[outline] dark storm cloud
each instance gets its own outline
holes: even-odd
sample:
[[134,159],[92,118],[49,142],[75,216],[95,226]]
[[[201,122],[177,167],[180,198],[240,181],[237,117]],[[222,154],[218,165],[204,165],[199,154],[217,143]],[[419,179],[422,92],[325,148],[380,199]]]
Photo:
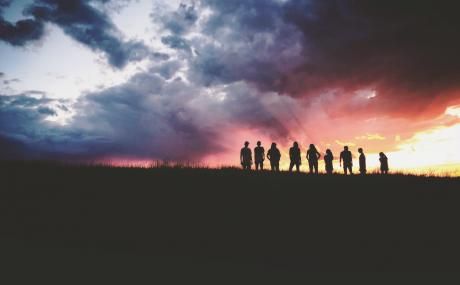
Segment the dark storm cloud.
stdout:
[[38,21],[32,19],[20,20],[13,24],[6,21],[0,18],[0,40],[7,42],[12,45],[17,46],[22,46],[31,41],[38,40],[43,36],[44,32],[44,27],[42,23]]
[[460,47],[460,40],[456,33],[460,27],[460,18],[456,15],[460,5],[454,1],[444,1],[435,4],[431,1],[375,1],[344,1],[291,1],[286,5],[284,19],[293,24],[304,34],[303,51],[305,60],[301,66],[282,78],[281,90],[294,96],[315,95],[323,90],[337,88],[349,93],[362,88],[370,88],[377,91],[377,97],[361,109],[357,109],[345,102],[342,112],[381,113],[413,118],[417,116],[434,117],[443,112],[447,106],[459,98],[455,91],[459,91],[460,69],[460,59],[457,54]]
[[174,35],[170,35],[161,38],[162,43],[170,47],[171,48],[179,50],[183,50],[187,52],[191,52],[191,48],[188,42],[184,39],[178,36]]
[[[265,132],[276,137],[286,135],[287,131],[261,103],[253,90],[243,82],[230,85],[215,91],[219,96],[199,86],[185,82],[178,77],[166,79],[160,74],[166,64],[134,76],[128,82],[97,92],[90,93],[80,98],[72,107],[76,114],[71,123],[65,126],[56,125],[44,119],[58,115],[58,110],[67,111],[66,103],[43,97],[37,98],[36,94],[22,94],[0,97],[0,135],[5,140],[16,140],[18,144],[27,146],[27,151],[35,151],[46,157],[69,159],[76,159],[114,157],[144,158],[186,161],[199,161],[207,155],[225,151],[225,142],[221,141],[232,128],[244,124],[247,129],[259,129],[269,125],[273,126]],[[171,62],[171,69],[177,68],[177,62]]]
[[162,11],[156,11],[151,14],[151,18],[156,22],[160,24],[167,31],[173,34],[177,35],[181,35],[187,32],[191,29],[198,19],[198,12],[195,5],[180,4],[178,9],[171,13],[162,14]]
[[199,38],[192,42],[198,56],[191,59],[192,75],[194,79],[206,85],[229,83],[241,80],[254,83],[262,90],[275,90],[280,80],[284,74],[302,61],[301,54],[301,40],[302,34],[292,25],[285,23],[282,18],[282,4],[277,1],[209,1],[201,3],[212,10],[212,13],[202,25],[202,34],[211,37],[213,41],[203,41]]
[[3,12],[3,9],[11,5],[12,1],[13,0],[0,0],[0,12]]
[[[124,155],[134,157],[144,157],[183,160],[199,160],[202,155],[221,149],[219,143],[212,141],[217,135],[213,129],[202,128],[199,123],[195,121],[192,109],[188,107],[189,102],[197,96],[199,91],[192,87],[187,86],[181,81],[167,82],[156,74],[144,73],[135,76],[127,83],[96,93],[89,94],[81,103],[80,108],[84,108],[84,115],[76,119],[76,124],[90,132],[97,133],[111,141],[112,150],[116,150],[117,155]],[[101,154],[95,152],[95,157]],[[94,119],[98,122],[94,125]]]
[[106,140],[94,134],[84,132],[80,129],[68,126],[60,126],[53,124],[45,119],[51,116],[55,116],[57,112],[52,105],[53,103],[60,105],[59,109],[63,110],[62,105],[66,103],[61,100],[57,100],[46,98],[34,98],[32,94],[25,93],[9,96],[0,95],[0,159],[67,159],[71,158],[78,159],[90,159],[92,153],[100,151],[109,147]]
[[56,116],[57,115],[56,111],[48,107],[40,107],[38,108],[37,109],[37,110],[40,114],[52,116]]
[[41,99],[33,98],[26,94],[18,94],[20,95],[8,96],[0,95],[0,136],[20,141],[24,144],[29,144],[32,146],[38,139],[48,136],[50,130],[47,130],[43,121],[51,110],[47,105],[52,101],[49,99]]
[[460,62],[457,52],[460,47],[460,40],[457,36],[460,20],[456,12],[460,7],[456,1],[444,1],[435,4],[431,1],[380,1],[376,2],[347,0],[345,1],[291,1],[285,5],[284,19],[299,28],[304,35],[304,54],[308,59],[298,71],[303,72],[305,83],[302,87],[328,85],[333,84],[355,86],[378,83],[393,89],[428,91],[438,88],[453,87],[460,76]]
[[119,34],[119,32],[109,18],[104,14],[90,5],[91,1],[87,0],[37,0],[24,11],[28,15],[32,15],[36,19],[43,22],[51,22],[62,28],[65,33],[74,39],[94,50],[102,52],[106,54],[111,65],[119,68],[124,66],[129,60],[139,60],[149,55],[149,50],[143,43],[134,41],[124,41]]
[[[27,94],[20,94],[11,96],[0,95],[0,132],[20,137],[24,136],[28,136],[28,134],[40,132],[40,128],[34,128],[52,111],[48,106],[53,100],[45,98],[34,98]],[[44,110],[48,110],[48,112],[44,112]]]
[[[190,75],[193,80],[205,85],[230,83],[242,80],[255,85],[261,90],[271,90],[293,96],[316,96],[326,91],[336,89],[349,94],[361,89],[377,90],[377,98],[368,103],[373,111],[395,112],[404,115],[404,108],[409,116],[436,101],[437,112],[441,111],[452,98],[451,91],[459,88],[460,71],[460,59],[457,54],[460,47],[460,39],[457,34],[460,27],[460,18],[456,15],[460,5],[453,0],[435,4],[431,1],[380,1],[376,3],[362,0],[326,1],[301,0],[279,1],[225,1],[203,0],[200,5],[213,11],[201,24],[200,33],[213,40],[205,41],[198,37],[190,36],[188,42],[198,55],[189,57],[191,68]],[[174,26],[171,19],[177,19],[178,25],[184,21],[179,17],[170,16],[167,24]],[[180,29],[181,35],[186,34],[188,29]],[[181,15],[181,7],[173,15]]]
[[34,19],[26,19],[20,20],[14,23],[10,23],[3,18],[3,9],[9,6],[12,1],[8,0],[0,0],[0,40],[4,41],[12,45],[17,46],[22,46],[31,41],[38,40],[43,36],[44,32],[44,27],[43,23]]
[[[95,93],[83,97],[73,106],[78,114],[69,126],[59,126],[46,121],[47,117],[57,115],[55,107],[65,111],[62,102],[46,98],[37,98],[30,94],[21,94],[10,96],[0,96],[0,144],[10,145],[14,141],[20,148],[16,153],[26,153],[35,157],[39,154],[45,157],[67,159],[102,158],[108,156],[186,160],[198,160],[207,153],[220,150],[221,146],[213,140],[216,136],[213,129],[202,128],[194,119],[193,110],[187,107],[188,102],[196,97],[198,90],[186,87],[180,80],[167,82],[156,74],[142,73],[131,78],[129,82]],[[0,152],[0,159],[12,158],[11,154]]]
[[[181,5],[174,11],[151,14],[163,30],[158,37],[166,48],[171,48],[171,57],[162,53],[149,53],[147,57],[165,60],[160,64],[155,62],[148,71],[142,71],[122,84],[82,96],[72,107],[32,93],[0,97],[0,135],[27,147],[56,155],[93,158],[115,156],[183,160],[199,160],[206,155],[226,151],[220,141],[229,131],[245,129],[277,139],[290,137],[289,129],[275,115],[284,112],[287,116],[296,117],[292,110],[311,111],[311,121],[315,120],[316,110],[295,106],[314,98],[326,97],[327,103],[318,107],[330,112],[328,105],[349,116],[356,113],[414,116],[428,107],[439,113],[452,98],[450,91],[460,89],[460,58],[457,54],[460,49],[458,6],[453,2],[413,1],[316,0],[302,1],[286,0],[238,0],[230,1],[204,0],[195,5]],[[36,20],[55,23],[76,40],[95,50],[107,54],[111,64],[118,67],[143,56],[146,48],[141,43],[124,41],[108,17],[86,1],[63,1],[37,0],[27,11]],[[53,126],[44,119],[72,109],[76,115],[68,126]],[[370,99],[363,89],[375,90],[377,96]],[[296,118],[296,132],[301,132],[302,123]],[[203,15],[208,8],[211,12]]]
[[43,98],[38,98],[32,97],[29,95],[36,94],[35,92],[26,92],[24,93],[19,95],[11,96],[4,96],[2,100],[3,102],[15,107],[19,106],[20,107],[37,107],[51,102],[52,100],[51,99]]
[[107,14],[95,8],[97,3],[112,7],[109,9],[118,9],[126,5],[129,1],[87,0],[36,0],[24,9],[23,14],[34,18],[20,20],[15,23],[11,23],[4,20],[2,16],[3,8],[7,8],[12,1],[4,0],[0,0],[0,39],[9,43],[15,46],[25,46],[28,42],[40,39],[44,36],[44,27],[45,23],[50,22],[59,26],[70,37],[95,51],[101,52],[106,55],[110,64],[115,67],[120,68],[124,67],[129,61],[137,61],[148,57],[154,59],[164,59],[167,55],[160,53],[151,52],[142,42],[130,40],[128,41],[123,39],[120,33],[110,19]]
[[[127,83],[116,86],[100,92],[89,94],[79,102],[78,109],[85,110],[74,120],[74,125],[89,133],[96,133],[110,141],[112,146],[110,151],[116,150],[116,154],[134,157],[199,161],[206,155],[224,150],[223,145],[219,140],[229,126],[245,123],[249,127],[260,127],[269,124],[274,124],[274,130],[281,129],[270,114],[264,110],[258,99],[248,95],[251,91],[243,84],[231,86],[219,91],[228,95],[223,99],[206,96],[206,90],[198,86],[186,83],[178,78],[166,81],[160,74],[162,68],[135,75]],[[94,153],[95,157],[102,153]]]
[[150,69],[150,72],[155,73],[161,76],[166,79],[170,79],[177,73],[180,68],[184,66],[184,65],[181,61],[177,60],[171,60],[169,61],[163,62],[163,63]]

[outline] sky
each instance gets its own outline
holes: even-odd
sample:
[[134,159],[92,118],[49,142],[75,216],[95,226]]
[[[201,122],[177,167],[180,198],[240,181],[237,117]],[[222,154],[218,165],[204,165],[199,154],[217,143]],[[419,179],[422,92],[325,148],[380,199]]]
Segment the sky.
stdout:
[[0,159],[55,159],[71,161],[101,161],[115,164],[148,163],[154,160],[199,163],[212,166],[239,165],[239,150],[247,139],[253,148],[259,139],[266,149],[275,141],[282,152],[281,167],[287,169],[288,151],[294,140],[299,142],[304,155],[309,144],[315,144],[321,154],[329,147],[337,158],[344,145],[348,145],[357,160],[357,147],[364,147],[370,170],[378,166],[377,152],[387,153],[391,170],[424,173],[442,172],[460,176],[460,68],[459,5],[452,1],[438,2],[419,0],[398,1],[332,0],[238,0],[230,1],[208,0],[0,0]]

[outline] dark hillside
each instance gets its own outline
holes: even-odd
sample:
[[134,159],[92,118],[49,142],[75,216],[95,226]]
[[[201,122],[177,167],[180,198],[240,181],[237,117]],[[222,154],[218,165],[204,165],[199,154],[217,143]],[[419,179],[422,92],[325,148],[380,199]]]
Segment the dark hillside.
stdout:
[[409,176],[315,176],[291,174],[249,173],[231,169],[216,170],[198,169],[152,169],[64,166],[36,163],[4,163],[1,168],[0,223],[1,259],[13,269],[24,266],[47,272],[45,268],[57,268],[61,271],[72,270],[110,270],[114,268],[132,268],[149,272],[212,272],[219,274],[251,272],[357,271],[447,271],[460,269],[460,232],[459,228],[460,208],[460,178],[433,178]]

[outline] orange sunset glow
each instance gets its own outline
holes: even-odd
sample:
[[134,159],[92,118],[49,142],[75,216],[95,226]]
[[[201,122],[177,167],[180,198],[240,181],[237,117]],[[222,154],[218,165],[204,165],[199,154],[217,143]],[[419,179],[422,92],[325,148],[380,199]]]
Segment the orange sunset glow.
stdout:
[[[0,257],[3,261],[2,282],[10,273],[17,284],[35,284],[42,280],[67,280],[79,284],[128,280],[129,284],[186,284],[211,280],[215,284],[265,284],[264,279],[290,285],[294,279],[315,279],[313,272],[370,272],[374,273],[407,272],[414,275],[440,271],[443,275],[429,274],[433,284],[443,284],[444,273],[460,270],[460,121],[460,1],[403,0],[0,0]],[[323,283],[333,274],[321,274]],[[341,273],[339,284],[347,282]]]
[[459,175],[460,157],[457,151],[460,121],[460,64],[457,59],[460,46],[456,26],[459,18],[446,7],[440,7],[445,13],[437,13],[426,2],[415,5],[401,4],[397,8],[385,3],[370,5],[363,1],[338,4],[333,1],[265,1],[258,3],[215,1],[136,1],[117,6],[108,2],[36,0],[32,1],[2,1],[0,7],[0,157],[4,160],[54,160],[76,162],[101,162],[113,165],[149,165],[153,161],[165,161],[214,167],[225,166],[240,167],[239,152],[245,141],[249,141],[252,150],[259,139],[266,150],[275,141],[282,152],[281,168],[286,170],[289,163],[288,151],[294,140],[300,144],[303,159],[302,170],[306,170],[305,152],[308,144],[315,144],[322,155],[330,148],[335,156],[334,169],[339,172],[338,158],[343,146],[348,145],[356,161],[358,148],[363,148],[371,171],[378,168],[377,154],[382,151],[388,156],[390,171],[422,174]]

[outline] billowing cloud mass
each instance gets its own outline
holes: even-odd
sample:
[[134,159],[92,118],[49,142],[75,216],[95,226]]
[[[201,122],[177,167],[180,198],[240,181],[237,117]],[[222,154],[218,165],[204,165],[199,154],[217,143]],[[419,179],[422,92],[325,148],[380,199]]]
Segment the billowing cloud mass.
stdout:
[[3,9],[7,8],[11,4],[12,0],[0,0],[0,40],[7,42],[12,45],[17,46],[24,46],[27,42],[40,39],[44,33],[44,27],[43,23],[34,19],[28,19],[20,20],[14,23],[11,23],[5,20],[2,15],[3,13]]
[[53,23],[61,27],[69,36],[94,50],[104,52],[108,57],[109,63],[116,67],[122,67],[130,60],[138,60],[148,56],[148,50],[142,42],[130,41],[125,42],[119,35],[116,28],[107,16],[89,4],[92,1],[84,0],[37,0],[25,10],[25,14],[34,16],[34,18],[40,21]]
[[[433,125],[432,121],[455,124],[459,118],[441,118],[446,108],[460,102],[460,60],[457,54],[460,49],[458,5],[454,2],[413,1],[317,0],[246,0],[224,1],[213,0],[185,1],[172,7],[159,0],[150,14],[151,26],[156,32],[155,38],[142,41],[122,34],[104,6],[114,1],[78,0],[35,0],[22,11],[28,19],[9,24],[1,18],[0,39],[14,45],[22,45],[42,37],[45,24],[54,24],[61,28],[67,36],[96,52],[106,55],[109,63],[119,69],[142,59],[148,59],[150,64],[123,82],[100,90],[84,92],[77,100],[57,102],[43,95],[24,93],[0,97],[0,134],[11,150],[11,145],[47,156],[81,158],[120,157],[184,160],[200,160],[204,157],[230,153],[239,147],[228,145],[250,133],[286,144],[294,139],[307,140],[326,147],[332,144],[371,142],[377,147],[395,148],[399,141]],[[53,118],[72,113],[66,124],[57,126]],[[124,0],[119,9],[136,3]],[[1,0],[0,8],[8,6],[9,1]],[[155,42],[158,52],[153,51],[149,41]],[[26,29],[21,21],[29,21]]]
[[[295,24],[304,34],[304,54],[307,59],[300,69],[293,74],[288,74],[285,79],[286,92],[302,94],[314,90],[334,87],[349,90],[356,90],[360,88],[369,87],[377,91],[379,95],[371,107],[376,111],[381,110],[386,112],[410,115],[424,110],[434,102],[438,101],[445,102],[451,99],[447,94],[457,90],[458,86],[460,62],[456,54],[460,44],[456,31],[460,24],[460,20],[453,12],[459,8],[458,3],[449,1],[435,5],[430,1],[380,1],[374,4],[367,1],[293,1],[287,4],[285,19]],[[442,109],[432,109],[438,112]]]
[[[98,2],[105,3],[111,2],[106,0],[93,1],[87,0],[35,0],[32,4],[26,7],[23,12],[24,15],[33,18],[18,21],[14,24],[6,21],[0,17],[0,39],[16,46],[22,46],[31,41],[37,40],[44,36],[44,23],[51,23],[55,24],[62,28],[64,32],[75,40],[96,51],[104,53],[108,58],[109,63],[113,66],[119,68],[124,67],[128,61],[135,60],[140,60],[150,56],[154,56],[157,54],[152,52],[141,42],[133,40],[128,41],[124,40],[120,33],[108,16],[93,6]],[[3,8],[7,7],[11,4],[11,0],[1,0],[0,5],[0,15]]]

